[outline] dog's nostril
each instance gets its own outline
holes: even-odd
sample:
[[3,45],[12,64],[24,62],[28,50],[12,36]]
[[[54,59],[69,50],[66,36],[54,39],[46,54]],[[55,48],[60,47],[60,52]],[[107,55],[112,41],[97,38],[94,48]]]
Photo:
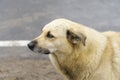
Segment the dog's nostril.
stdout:
[[33,41],[29,43],[28,46],[31,50],[33,50],[37,43],[36,41]]

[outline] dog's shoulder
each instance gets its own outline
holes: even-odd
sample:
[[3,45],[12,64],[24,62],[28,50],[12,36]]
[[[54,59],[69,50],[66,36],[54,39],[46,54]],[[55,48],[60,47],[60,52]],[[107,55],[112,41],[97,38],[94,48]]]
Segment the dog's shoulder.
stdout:
[[117,35],[115,34],[120,34],[119,32],[111,31],[105,31],[107,32],[102,32],[102,34],[110,37]]
[[113,42],[117,42],[117,44],[120,44],[120,32],[108,31],[107,32],[103,32],[102,34],[107,37]]
[[[113,49],[112,62],[112,67],[116,72],[114,73],[118,74],[116,76],[120,76],[120,32],[108,31],[107,32],[103,32],[103,36],[104,34],[107,38],[108,36],[108,38],[111,43],[112,49]],[[119,78],[120,78],[120,77],[119,77]]]

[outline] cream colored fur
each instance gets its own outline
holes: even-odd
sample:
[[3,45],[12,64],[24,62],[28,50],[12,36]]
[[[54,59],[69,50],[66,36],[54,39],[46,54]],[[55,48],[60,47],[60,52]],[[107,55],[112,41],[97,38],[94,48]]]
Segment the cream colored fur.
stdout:
[[[49,54],[50,59],[57,70],[68,80],[120,80],[120,33],[111,31],[102,33],[97,31],[93,29],[77,23],[64,19],[57,19],[53,21],[45,26],[42,31],[42,34],[34,40],[38,41],[38,46],[41,47],[49,49],[51,52],[51,54]],[[73,46],[71,46],[66,37],[66,32],[67,30],[71,30],[74,33],[78,35],[80,35],[80,33],[84,34],[86,37],[86,42],[85,40],[86,45],[84,46],[80,43],[76,45],[73,49]],[[55,37],[56,38],[50,39],[46,38],[46,35],[49,30]]]

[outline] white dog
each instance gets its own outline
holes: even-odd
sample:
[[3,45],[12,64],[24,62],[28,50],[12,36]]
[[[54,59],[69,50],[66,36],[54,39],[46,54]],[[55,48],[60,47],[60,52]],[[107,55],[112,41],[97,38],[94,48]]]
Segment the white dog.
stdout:
[[120,33],[111,31],[102,33],[95,30],[87,27],[83,25],[64,19],[58,19],[51,22],[44,27],[40,36],[39,36],[29,43],[28,46],[33,51],[45,54],[49,54],[51,60],[53,64],[60,73],[68,80],[120,80]]

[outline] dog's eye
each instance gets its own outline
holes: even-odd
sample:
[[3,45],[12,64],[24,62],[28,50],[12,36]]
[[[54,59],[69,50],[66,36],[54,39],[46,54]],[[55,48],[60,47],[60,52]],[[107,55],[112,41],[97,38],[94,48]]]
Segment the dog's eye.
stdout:
[[48,38],[54,38],[54,36],[52,34],[51,35],[49,31],[46,36]]

